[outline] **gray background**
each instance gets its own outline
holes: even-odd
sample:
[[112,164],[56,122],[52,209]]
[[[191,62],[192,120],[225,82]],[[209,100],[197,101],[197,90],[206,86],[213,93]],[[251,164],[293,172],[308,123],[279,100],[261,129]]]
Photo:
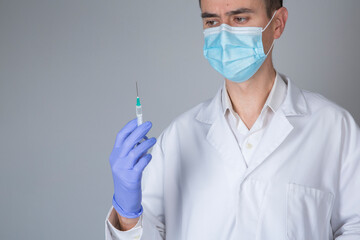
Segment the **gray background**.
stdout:
[[[104,239],[104,220],[111,203],[113,190],[111,173],[108,160],[117,131],[128,121],[135,117],[135,80],[139,81],[145,120],[151,120],[154,126],[149,135],[158,136],[173,118],[195,105],[213,96],[223,80],[210,66],[202,55],[203,35],[198,0],[184,1],[154,0],[150,1],[100,0],[0,0],[0,222],[0,239]],[[274,54],[276,68],[287,75],[300,87],[320,93],[349,110],[359,123],[360,117],[359,45],[360,33],[360,0],[306,0],[296,1],[284,0],[289,12],[289,18],[286,30],[281,39],[276,42]]]

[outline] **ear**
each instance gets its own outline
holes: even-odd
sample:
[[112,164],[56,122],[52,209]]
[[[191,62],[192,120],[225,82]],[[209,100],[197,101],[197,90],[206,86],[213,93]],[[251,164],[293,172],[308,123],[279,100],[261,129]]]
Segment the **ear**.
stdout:
[[277,13],[274,19],[275,20],[274,27],[274,39],[279,39],[284,31],[285,27],[288,17],[288,12],[286,8],[285,7],[281,7],[281,8],[277,10]]

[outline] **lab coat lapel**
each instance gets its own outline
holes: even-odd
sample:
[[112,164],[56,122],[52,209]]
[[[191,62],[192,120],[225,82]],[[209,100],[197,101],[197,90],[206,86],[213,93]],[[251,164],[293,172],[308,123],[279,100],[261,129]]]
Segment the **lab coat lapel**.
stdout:
[[261,165],[270,154],[279,147],[279,146],[286,138],[293,129],[293,127],[286,117],[280,110],[275,113],[272,120],[269,124],[264,133],[262,138],[257,147],[253,155],[248,168],[246,172],[245,177],[246,177],[252,172],[260,165]]
[[196,117],[196,119],[202,122],[210,125],[209,129],[206,136],[207,142],[218,152],[220,157],[219,162],[222,165],[228,170],[229,178],[232,179],[238,178],[240,173],[245,173],[246,166],[239,147],[235,137],[232,132],[223,114],[221,104],[221,88],[220,88],[214,98],[206,103],[204,105],[199,112]]
[[226,121],[225,117],[221,115],[215,121],[211,126],[207,135],[207,139],[210,144],[218,151],[225,165],[233,171],[227,171],[230,172],[234,172],[233,170],[236,169],[238,174],[246,169],[246,166],[239,147],[235,137]]
[[273,117],[266,129],[261,140],[258,145],[253,155],[248,168],[244,177],[246,177],[250,174],[264,162],[284,141],[294,128],[288,119],[290,117],[305,115],[307,112],[307,104],[304,96],[300,89],[288,78],[285,75],[281,74],[280,75],[287,84],[287,94],[282,104],[279,109],[275,112]]

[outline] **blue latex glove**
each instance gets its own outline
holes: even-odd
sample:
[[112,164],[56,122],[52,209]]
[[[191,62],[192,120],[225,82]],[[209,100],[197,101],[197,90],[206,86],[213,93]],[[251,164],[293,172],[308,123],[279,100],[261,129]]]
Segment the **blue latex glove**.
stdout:
[[144,141],[135,147],[135,145],[145,138],[152,126],[151,122],[148,121],[137,127],[137,119],[134,119],[129,122],[121,129],[117,135],[113,150],[110,156],[109,160],[111,167],[114,185],[113,206],[120,215],[127,218],[137,218],[142,214],[143,210],[141,203],[142,196],[141,185],[142,172],[152,158],[151,154],[147,154],[147,152],[156,142],[156,138],[151,138]]

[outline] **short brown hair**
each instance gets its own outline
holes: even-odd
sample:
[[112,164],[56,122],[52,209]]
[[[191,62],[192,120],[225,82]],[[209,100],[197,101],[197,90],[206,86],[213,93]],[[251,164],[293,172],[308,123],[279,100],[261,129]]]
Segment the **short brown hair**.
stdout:
[[[283,0],[264,0],[266,5],[267,13],[267,15],[270,19],[272,16],[272,12],[282,7],[283,5]],[[199,0],[199,3],[201,9],[201,0]]]
[[272,16],[273,11],[274,11],[282,7],[283,5],[283,0],[265,0],[267,10],[267,14],[270,19]]

